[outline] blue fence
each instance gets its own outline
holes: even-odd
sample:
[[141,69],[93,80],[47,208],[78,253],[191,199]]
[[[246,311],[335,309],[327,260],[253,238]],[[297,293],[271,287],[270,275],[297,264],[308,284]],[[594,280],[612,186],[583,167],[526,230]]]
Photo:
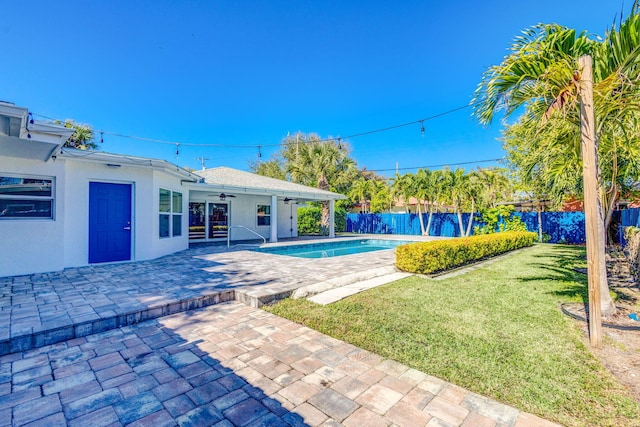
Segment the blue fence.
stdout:
[[636,227],[640,227],[640,208],[633,208],[620,211],[620,226],[618,232],[619,241],[623,245],[627,245],[624,237],[624,227],[632,226]]
[[[359,233],[420,235],[421,233],[418,214],[356,214],[350,213],[347,217],[347,232]],[[583,244],[585,240],[585,229],[584,214],[580,212],[541,212],[542,231],[548,238],[551,243]],[[433,217],[429,235],[435,236],[458,237],[460,233],[457,215],[450,213],[436,213]],[[538,214],[534,212],[521,213],[517,212],[513,216],[519,216],[526,225],[529,231],[538,232]],[[484,225],[476,214],[472,227]],[[469,214],[465,213],[462,218],[465,229],[468,222]],[[425,228],[428,221],[428,214],[423,214]],[[634,218],[638,222],[638,213]]]

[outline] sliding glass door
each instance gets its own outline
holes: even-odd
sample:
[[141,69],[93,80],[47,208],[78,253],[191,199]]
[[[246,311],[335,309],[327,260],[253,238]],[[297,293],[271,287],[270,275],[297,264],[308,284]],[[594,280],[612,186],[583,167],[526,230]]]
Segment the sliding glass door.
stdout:
[[209,211],[208,239],[221,238],[226,238],[228,231],[228,205],[221,203],[208,203]]

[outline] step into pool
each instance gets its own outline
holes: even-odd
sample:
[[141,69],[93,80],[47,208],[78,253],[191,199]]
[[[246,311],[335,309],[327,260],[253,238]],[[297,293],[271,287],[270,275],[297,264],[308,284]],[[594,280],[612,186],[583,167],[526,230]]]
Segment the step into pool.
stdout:
[[363,253],[382,250],[388,250],[407,243],[416,243],[412,241],[389,240],[377,239],[363,239],[359,240],[355,240],[309,244],[292,245],[268,247],[253,249],[258,252],[305,258],[325,258]]

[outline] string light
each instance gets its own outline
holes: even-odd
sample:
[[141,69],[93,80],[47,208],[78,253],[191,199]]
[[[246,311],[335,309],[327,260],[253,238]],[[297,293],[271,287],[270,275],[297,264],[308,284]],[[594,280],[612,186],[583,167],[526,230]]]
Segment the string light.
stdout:
[[[236,148],[280,147],[282,143],[266,144],[248,144],[244,145],[240,144],[193,143],[181,141],[172,141],[153,138],[135,136],[100,130],[101,135],[106,134],[116,137],[139,140],[148,142],[173,145],[178,144],[183,146],[206,147]],[[420,123],[422,128],[420,132],[424,132],[424,122],[431,120],[471,107],[473,104],[467,104],[462,106],[433,115],[413,121],[381,128],[358,133],[342,137],[339,139],[350,139],[367,135],[384,132],[416,124]],[[314,140],[314,142],[329,142],[335,140],[332,138],[325,138]],[[59,120],[53,118],[38,114],[36,116],[55,121]],[[302,140],[303,144],[311,141]]]
[[258,150],[258,158],[261,158],[262,156],[261,150],[261,146],[259,145],[257,146]]
[[100,131],[101,138],[100,139],[100,143],[103,144],[104,142],[103,136],[104,132],[102,131]]
[[421,136],[424,137],[425,133],[424,120],[422,120],[420,121],[421,125]]
[[176,159],[179,155],[179,148],[181,144],[179,143],[177,143],[176,146],[176,152],[175,150]]

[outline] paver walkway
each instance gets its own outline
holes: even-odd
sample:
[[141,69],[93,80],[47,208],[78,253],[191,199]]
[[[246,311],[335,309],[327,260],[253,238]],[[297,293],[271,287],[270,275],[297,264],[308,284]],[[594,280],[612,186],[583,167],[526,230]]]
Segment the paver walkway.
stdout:
[[258,309],[238,303],[224,303],[202,309],[180,313],[44,347],[0,357],[0,425],[29,426],[203,426],[390,426],[485,426],[548,427],[554,424],[470,392],[423,373]]

